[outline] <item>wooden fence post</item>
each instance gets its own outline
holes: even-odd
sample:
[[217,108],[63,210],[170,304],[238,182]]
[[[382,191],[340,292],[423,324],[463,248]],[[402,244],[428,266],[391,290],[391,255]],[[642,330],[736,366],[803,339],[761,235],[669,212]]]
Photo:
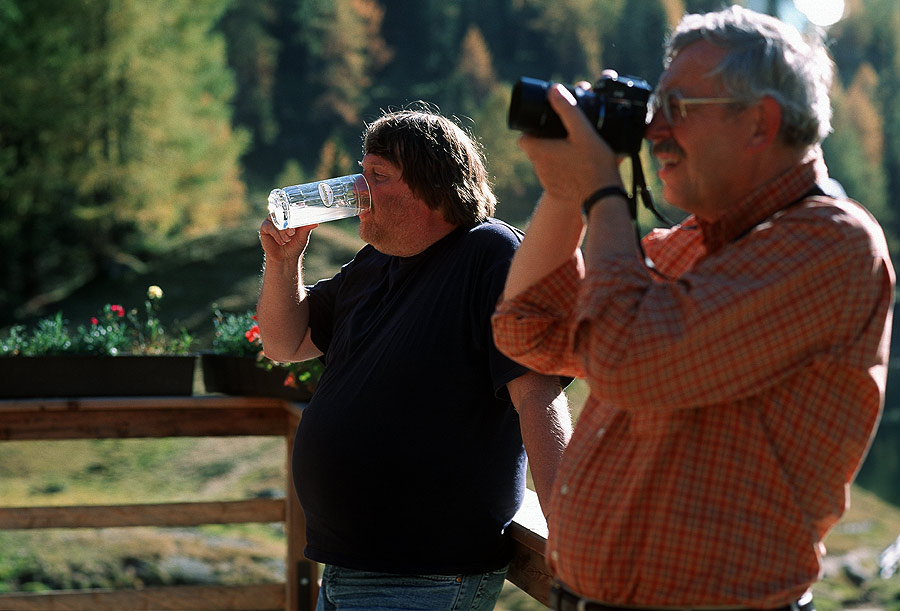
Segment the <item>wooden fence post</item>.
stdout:
[[295,405],[291,404],[286,407],[287,417],[287,430],[285,434],[287,452],[285,525],[287,548],[286,571],[287,607],[288,611],[311,611],[315,609],[318,593],[318,564],[308,560],[302,555],[306,544],[305,519],[294,489],[291,464],[295,432],[301,417],[301,409]]

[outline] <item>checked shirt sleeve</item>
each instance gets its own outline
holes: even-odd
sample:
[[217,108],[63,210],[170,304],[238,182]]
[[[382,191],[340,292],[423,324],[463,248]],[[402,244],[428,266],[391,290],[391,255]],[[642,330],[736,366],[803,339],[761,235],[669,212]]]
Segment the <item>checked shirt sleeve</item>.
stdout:
[[[581,289],[577,310],[576,349],[593,390],[620,409],[681,409],[741,400],[778,385],[821,359],[844,360],[851,358],[870,325],[882,325],[894,278],[878,226],[860,207],[820,203],[793,208],[777,222],[763,225],[716,254],[703,259],[674,281],[653,281],[634,263],[612,260],[602,270],[590,272]],[[863,368],[884,363],[852,363]],[[869,345],[867,355],[879,353]]]
[[578,275],[575,257],[513,299],[501,300],[492,319],[495,344],[502,352],[512,359],[535,371],[546,374],[579,377],[582,373],[572,349],[571,336],[574,309],[581,280]]

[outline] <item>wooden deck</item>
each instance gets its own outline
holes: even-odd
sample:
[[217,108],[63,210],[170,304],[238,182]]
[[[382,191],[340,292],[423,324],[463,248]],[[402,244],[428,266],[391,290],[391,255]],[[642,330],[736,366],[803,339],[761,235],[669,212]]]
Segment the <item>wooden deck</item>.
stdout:
[[[262,522],[284,522],[287,544],[285,582],[274,584],[254,584],[239,586],[185,586],[154,587],[137,590],[98,590],[0,595],[0,609],[22,610],[103,609],[197,609],[238,610],[281,609],[295,611],[314,610],[317,593],[318,566],[302,557],[305,544],[305,520],[295,495],[288,465],[284,499],[251,499],[234,501],[124,505],[52,507],[0,507],[0,530],[55,528],[93,528],[147,526],[163,527]],[[302,405],[267,397],[194,396],[190,397],[38,399],[0,401],[0,441],[129,438],[247,436],[275,436],[284,438],[289,462],[296,427],[302,415]],[[534,494],[530,491],[510,530],[516,552],[507,578],[534,598],[546,604],[551,579],[542,557],[547,528]]]

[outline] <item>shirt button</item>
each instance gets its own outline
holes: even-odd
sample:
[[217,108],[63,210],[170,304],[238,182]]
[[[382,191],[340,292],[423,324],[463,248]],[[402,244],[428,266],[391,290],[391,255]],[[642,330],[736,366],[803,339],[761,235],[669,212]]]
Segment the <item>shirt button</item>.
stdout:
[[568,494],[569,488],[567,484],[562,484],[560,488],[560,495],[564,495]]
[[600,428],[597,432],[596,436],[599,438],[603,437],[605,435],[606,429],[604,428]]
[[559,552],[555,550],[552,550],[550,554],[551,559],[556,563],[559,559]]

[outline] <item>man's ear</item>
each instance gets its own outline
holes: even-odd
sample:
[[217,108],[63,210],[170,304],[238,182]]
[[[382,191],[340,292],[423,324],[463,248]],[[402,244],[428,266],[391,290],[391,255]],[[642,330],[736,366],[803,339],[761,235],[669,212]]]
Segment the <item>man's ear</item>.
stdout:
[[773,144],[779,132],[782,119],[782,111],[780,106],[776,100],[770,96],[765,96],[760,100],[750,109],[755,119],[754,129],[751,139],[751,148],[754,150],[761,150],[767,148]]

